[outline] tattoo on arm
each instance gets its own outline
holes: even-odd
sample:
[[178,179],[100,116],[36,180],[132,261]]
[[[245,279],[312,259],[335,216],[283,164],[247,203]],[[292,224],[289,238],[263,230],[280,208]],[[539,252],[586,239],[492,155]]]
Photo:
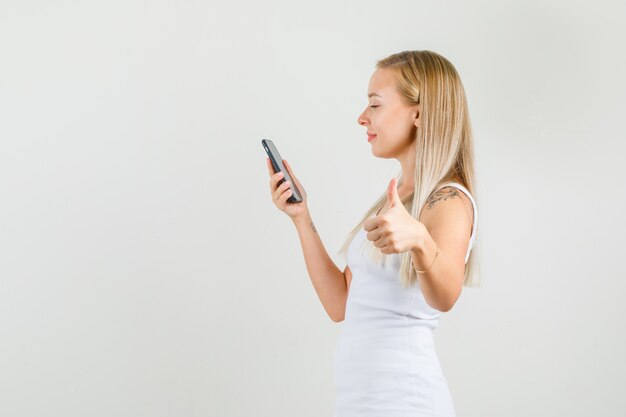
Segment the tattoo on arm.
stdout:
[[432,197],[428,202],[427,209],[431,209],[438,201],[445,200],[456,197],[460,198],[458,191],[453,187],[443,187],[443,188],[434,193]]
[[311,222],[310,225],[314,233],[317,233],[317,231],[313,222]]
[[[442,200],[446,200],[449,198],[461,198],[459,191],[454,187],[443,187],[432,195],[431,199],[428,200],[427,209],[431,209],[438,202]],[[468,215],[473,228],[473,208],[469,207],[468,211]],[[471,201],[470,204],[471,207]]]

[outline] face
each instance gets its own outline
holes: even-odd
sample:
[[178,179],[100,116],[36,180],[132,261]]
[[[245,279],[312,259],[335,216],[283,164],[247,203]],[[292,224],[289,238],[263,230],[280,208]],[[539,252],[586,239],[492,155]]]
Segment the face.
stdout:
[[420,105],[408,105],[397,90],[391,70],[383,68],[375,70],[370,79],[368,89],[368,105],[358,118],[358,123],[366,128],[366,134],[375,136],[369,140],[374,154],[385,158],[392,158],[404,154],[414,141],[416,130],[420,123],[419,113]]

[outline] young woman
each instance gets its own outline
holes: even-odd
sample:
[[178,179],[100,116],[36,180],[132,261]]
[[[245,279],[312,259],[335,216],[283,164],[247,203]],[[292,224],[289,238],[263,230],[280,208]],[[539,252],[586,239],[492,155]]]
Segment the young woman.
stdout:
[[366,130],[373,155],[382,158],[396,158],[401,164],[400,178],[392,178],[387,188],[351,232],[341,250],[346,255],[347,265],[343,272],[333,263],[317,233],[308,209],[306,192],[286,160],[285,166],[303,195],[303,203],[289,205],[290,185],[287,181],[277,187],[281,174],[275,173],[269,160],[270,188],[275,205],[290,216],[298,231],[307,269],[318,296],[331,319],[344,324],[334,354],[334,378],[336,390],[336,417],[396,417],[455,416],[454,404],[436,352],[433,335],[441,313],[450,311],[459,297],[463,286],[476,286],[478,273],[476,254],[472,249],[476,238],[477,208],[474,193],[475,188],[472,134],[464,89],[456,69],[446,58],[432,51],[402,51],[378,61],[368,87],[368,105],[357,120]]

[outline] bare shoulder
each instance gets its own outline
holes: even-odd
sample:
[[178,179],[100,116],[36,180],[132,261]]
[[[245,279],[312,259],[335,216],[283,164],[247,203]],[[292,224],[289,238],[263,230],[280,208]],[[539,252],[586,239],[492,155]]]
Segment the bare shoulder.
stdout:
[[473,206],[471,200],[464,192],[453,186],[445,186],[435,192],[427,201],[420,215],[420,221],[426,226],[428,230],[435,229],[450,228],[461,229],[464,235],[471,236],[473,220]]
[[463,276],[466,252],[471,238],[473,210],[471,201],[464,192],[452,186],[446,186],[434,193],[428,200],[420,214],[420,222],[424,224],[429,234],[441,249],[457,268],[459,277]]

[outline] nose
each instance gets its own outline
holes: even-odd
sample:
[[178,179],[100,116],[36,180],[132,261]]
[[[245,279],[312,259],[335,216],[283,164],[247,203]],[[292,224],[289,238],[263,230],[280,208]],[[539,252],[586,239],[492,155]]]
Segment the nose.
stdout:
[[367,121],[364,115],[365,115],[365,111],[363,111],[359,116],[357,120],[358,124],[365,126],[367,123]]

